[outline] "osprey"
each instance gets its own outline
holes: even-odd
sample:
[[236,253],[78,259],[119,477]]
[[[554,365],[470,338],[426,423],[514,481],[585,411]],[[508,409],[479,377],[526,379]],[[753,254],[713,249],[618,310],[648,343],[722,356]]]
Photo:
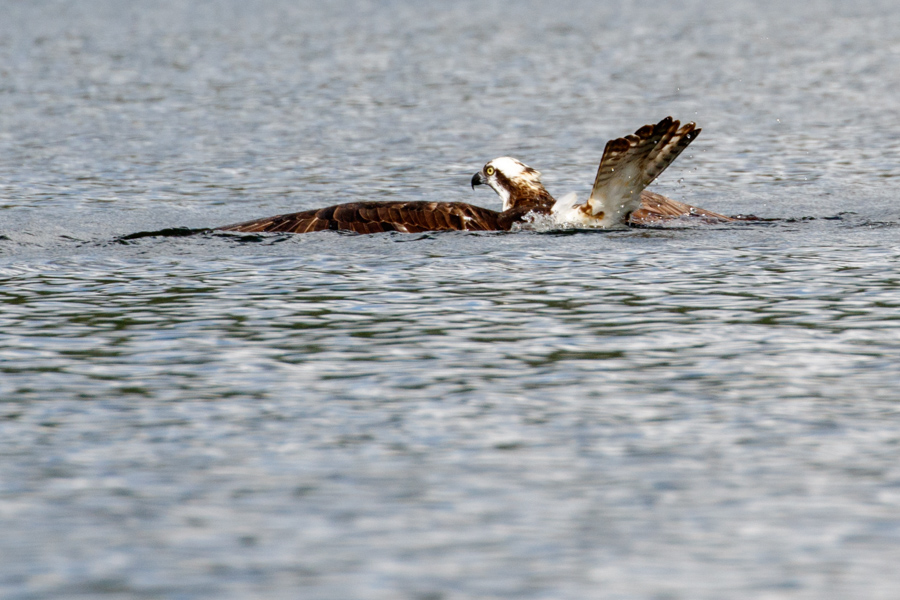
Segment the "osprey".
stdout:
[[502,212],[460,202],[395,201],[385,202],[371,201],[349,203],[255,220],[217,228],[222,231],[303,233],[326,230],[338,230],[368,233],[395,231],[408,233],[448,230],[483,231],[510,230],[515,224],[527,221],[531,215],[548,215],[557,224],[596,228],[617,228],[658,223],[665,219],[677,217],[695,217],[711,222],[732,221],[737,219],[688,205],[644,189],[665,170],[701,131],[693,122],[682,125],[668,116],[655,125],[645,125],[630,135],[610,141],[606,145],[590,195],[584,203],[578,203],[577,196],[570,194],[556,201],[542,185],[539,172],[513,158],[503,157],[490,161],[471,178],[471,185],[489,185],[502,199]]

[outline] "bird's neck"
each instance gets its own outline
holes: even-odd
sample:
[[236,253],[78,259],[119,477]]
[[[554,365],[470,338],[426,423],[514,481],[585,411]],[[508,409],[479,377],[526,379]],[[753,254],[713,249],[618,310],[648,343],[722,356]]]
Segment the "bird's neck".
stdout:
[[529,208],[540,211],[549,211],[555,202],[555,200],[545,188],[539,183],[526,186],[518,187],[511,192],[509,198],[504,201],[504,210]]

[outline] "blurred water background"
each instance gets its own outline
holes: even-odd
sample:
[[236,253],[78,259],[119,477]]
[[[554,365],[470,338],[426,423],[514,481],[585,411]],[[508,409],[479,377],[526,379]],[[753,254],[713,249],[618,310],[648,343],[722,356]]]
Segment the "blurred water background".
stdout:
[[[547,599],[894,599],[900,589],[900,236],[900,9],[893,0],[598,2],[218,1],[5,0],[0,30],[0,597],[18,600],[61,598]],[[605,141],[670,114],[700,124],[703,134],[652,189],[712,210],[782,218],[765,224],[597,233],[202,235],[114,241],[124,234],[173,227],[200,228],[358,199],[467,201],[498,208],[490,190],[469,190],[468,180],[488,159],[510,154],[541,170],[551,193],[588,192]]]

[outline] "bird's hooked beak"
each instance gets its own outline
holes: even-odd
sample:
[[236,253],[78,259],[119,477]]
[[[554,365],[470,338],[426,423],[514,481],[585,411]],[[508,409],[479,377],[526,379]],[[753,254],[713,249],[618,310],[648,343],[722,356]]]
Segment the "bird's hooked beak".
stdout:
[[472,190],[477,185],[483,185],[487,183],[487,181],[482,173],[479,171],[473,175],[471,180]]

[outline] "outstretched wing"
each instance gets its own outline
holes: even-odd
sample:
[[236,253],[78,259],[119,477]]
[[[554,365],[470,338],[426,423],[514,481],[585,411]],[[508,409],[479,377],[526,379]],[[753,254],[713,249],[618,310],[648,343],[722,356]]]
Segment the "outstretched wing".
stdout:
[[360,202],[341,204],[320,209],[274,216],[217,228],[224,231],[253,232],[277,232],[300,233],[327,230],[339,230],[360,233],[373,233],[395,231],[410,233],[447,230],[489,231],[510,228],[509,219],[503,218],[503,213],[465,203],[453,202]]
[[655,125],[644,125],[633,134],[608,142],[600,163],[593,187],[584,212],[597,221],[596,226],[607,227],[624,226],[629,214],[641,207],[641,192],[672,163],[701,131],[692,121],[681,127],[679,121],[667,117]]
[[734,221],[738,219],[680,202],[653,192],[645,190],[641,194],[642,201],[640,207],[631,214],[627,222],[632,225],[658,225],[674,218],[695,218],[705,223],[717,223]]
[[330,220],[325,216],[320,216],[322,209],[279,215],[220,227],[215,230],[224,231],[251,232],[271,232],[304,233],[331,229]]

